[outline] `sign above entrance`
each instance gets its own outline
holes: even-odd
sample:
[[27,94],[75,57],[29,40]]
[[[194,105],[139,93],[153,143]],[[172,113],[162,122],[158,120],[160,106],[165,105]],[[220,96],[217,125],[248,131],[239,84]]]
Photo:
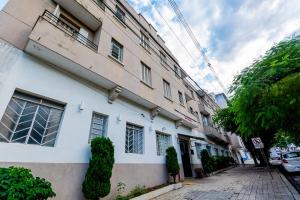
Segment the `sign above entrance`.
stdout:
[[253,138],[251,139],[253,144],[255,148],[256,149],[260,149],[264,148],[264,145],[260,137],[255,137],[257,138]]

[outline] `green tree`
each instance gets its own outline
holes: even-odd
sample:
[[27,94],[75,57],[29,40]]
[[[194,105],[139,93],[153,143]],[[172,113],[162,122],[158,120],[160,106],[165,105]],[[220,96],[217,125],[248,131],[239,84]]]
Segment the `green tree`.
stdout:
[[25,199],[28,200],[45,200],[52,197],[55,197],[56,194],[52,191],[51,187],[51,183],[42,178],[37,177],[33,177],[30,170],[25,168],[19,167],[10,167],[8,168],[0,168],[0,199],[7,200]]
[[82,190],[86,199],[97,200],[101,197],[104,197],[109,194],[111,187],[110,179],[112,174],[112,170],[114,162],[114,147],[112,143],[109,138],[102,137],[98,137],[93,139],[91,143],[91,149],[92,155],[85,179],[82,185]]
[[172,145],[172,147],[169,147],[166,151],[166,164],[168,173],[173,177],[174,184],[176,181],[176,176],[179,172],[180,168],[178,162],[177,154],[175,149]]

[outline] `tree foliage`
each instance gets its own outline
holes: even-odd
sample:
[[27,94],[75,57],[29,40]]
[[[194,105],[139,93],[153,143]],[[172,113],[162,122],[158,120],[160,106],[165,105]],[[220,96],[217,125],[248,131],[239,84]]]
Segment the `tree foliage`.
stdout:
[[56,194],[52,191],[51,187],[51,183],[42,178],[37,177],[33,177],[30,170],[25,168],[19,167],[10,167],[8,168],[0,168],[0,199],[11,200],[21,199],[32,200],[45,200],[49,198],[54,197]]
[[114,147],[112,143],[109,138],[100,137],[96,137],[96,138],[92,140],[91,145],[92,159],[91,157],[90,162],[85,179],[82,185],[82,190],[86,199],[97,200],[101,197],[104,197],[109,194],[111,187],[110,179],[112,174],[112,170],[114,162]]
[[180,168],[178,162],[177,154],[175,149],[172,145],[172,147],[167,148],[166,153],[166,164],[168,173],[173,177],[174,183],[176,182],[176,176],[179,172]]
[[230,91],[233,95],[230,101],[229,107],[217,113],[215,120],[226,129],[234,132],[238,132],[242,137],[248,139],[254,136],[260,136],[268,146],[277,132],[284,132],[297,138],[300,131],[300,36],[296,36],[285,40],[272,47],[266,54],[236,76],[231,86]]

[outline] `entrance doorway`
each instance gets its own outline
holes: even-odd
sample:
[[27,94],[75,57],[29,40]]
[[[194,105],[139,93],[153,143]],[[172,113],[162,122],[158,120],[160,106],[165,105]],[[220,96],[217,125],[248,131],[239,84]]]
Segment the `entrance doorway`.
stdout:
[[189,150],[190,152],[189,144],[189,140],[179,139],[181,154],[182,161],[184,172],[184,176],[187,177],[192,177],[191,165],[190,160],[190,155]]

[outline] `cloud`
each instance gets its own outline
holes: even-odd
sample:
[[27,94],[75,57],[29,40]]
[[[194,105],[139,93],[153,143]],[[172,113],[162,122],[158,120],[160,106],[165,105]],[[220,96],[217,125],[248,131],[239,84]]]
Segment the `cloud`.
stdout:
[[[285,38],[295,34],[300,33],[300,0],[271,0],[267,1],[255,0],[192,0],[176,0],[177,4],[198,40],[205,49],[208,56],[214,68],[223,84],[228,88],[233,80],[234,76],[262,55],[276,43]],[[210,70],[204,63],[199,51],[197,50],[185,31],[179,23],[173,11],[167,1],[149,0],[127,0],[133,7],[144,15],[147,20],[154,25],[165,41],[168,47],[179,61],[181,67],[185,69],[189,75],[195,79],[199,85],[210,92],[218,92],[223,91]],[[182,48],[183,43],[186,48]],[[181,42],[177,41],[179,37]]]

